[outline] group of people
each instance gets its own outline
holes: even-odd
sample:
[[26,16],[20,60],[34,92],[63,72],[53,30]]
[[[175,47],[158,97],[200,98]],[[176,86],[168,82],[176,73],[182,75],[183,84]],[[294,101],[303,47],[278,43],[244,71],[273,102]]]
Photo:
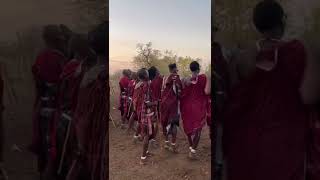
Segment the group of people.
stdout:
[[80,34],[73,32],[67,27],[63,25],[48,25],[43,28],[43,37],[46,47],[38,55],[32,69],[36,87],[36,98],[34,106],[33,119],[33,137],[30,149],[37,157],[38,161],[38,169],[40,173],[40,179],[82,180],[101,180],[106,179],[105,171],[107,139],[107,121],[106,117],[107,109],[107,94],[108,90],[107,81],[107,70],[106,65],[107,59],[107,43],[108,23],[104,22],[93,30],[86,34]]
[[[176,143],[181,118],[183,123],[184,132],[187,136],[189,144],[189,157],[193,159],[197,159],[196,152],[200,139],[202,129],[206,123],[211,124],[210,94],[211,88],[210,79],[204,74],[200,74],[200,66],[198,62],[194,61],[190,63],[190,77],[181,78],[178,73],[178,69],[175,63],[168,65],[169,76],[162,76],[157,68],[153,66],[148,69],[144,68],[140,69],[136,72],[129,70],[123,70],[123,75],[119,81],[120,91],[120,105],[119,109],[121,113],[122,121],[122,127],[127,127],[128,132],[134,131],[134,141],[143,141],[142,153],[140,163],[143,164],[147,163],[147,157],[153,154],[149,150],[149,143],[153,143],[158,144],[156,138],[160,127],[162,130],[164,141],[164,148],[175,153],[179,152]],[[136,123],[136,128],[133,127]]]
[[[263,0],[254,7],[252,19],[256,29],[260,34],[261,39],[227,61],[224,57],[220,46],[217,42],[213,42],[214,79],[214,102],[213,109],[214,115],[213,120],[217,136],[213,139],[217,153],[216,162],[218,166],[216,175],[222,175],[229,180],[237,180],[241,179],[252,180],[313,180],[320,179],[320,124],[318,104],[320,99],[320,81],[318,72],[320,64],[313,51],[300,41],[296,40],[282,40],[286,27],[286,15],[280,3],[274,0]],[[215,26],[213,35],[218,30]]]

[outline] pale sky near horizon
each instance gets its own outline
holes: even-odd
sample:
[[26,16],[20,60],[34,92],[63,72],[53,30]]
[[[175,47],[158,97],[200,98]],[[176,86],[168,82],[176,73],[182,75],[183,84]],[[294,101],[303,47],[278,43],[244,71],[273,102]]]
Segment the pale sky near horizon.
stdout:
[[143,43],[152,42],[155,49],[164,50],[171,50],[179,56],[189,56],[195,58],[201,58],[207,65],[211,59],[211,0],[109,0],[110,22],[109,42],[110,62],[110,74],[122,68],[130,68],[130,62],[136,54],[136,43]]

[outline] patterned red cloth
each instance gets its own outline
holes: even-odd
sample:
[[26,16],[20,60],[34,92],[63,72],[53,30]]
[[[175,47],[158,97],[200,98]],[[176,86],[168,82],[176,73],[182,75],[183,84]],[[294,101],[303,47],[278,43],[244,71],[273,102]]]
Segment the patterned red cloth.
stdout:
[[[142,135],[144,135],[148,134],[150,137],[153,133],[153,129],[152,122],[155,115],[155,114],[152,108],[149,108],[147,107],[145,102],[150,101],[151,103],[151,95],[150,82],[148,81],[140,81],[136,86],[134,96],[134,102],[136,109],[136,110],[140,124],[142,127]],[[153,115],[150,114],[153,113]]]
[[131,97],[133,96],[134,90],[136,83],[136,81],[135,80],[131,80],[129,84],[128,85],[128,96]]
[[181,115],[183,123],[184,130],[187,135],[190,135],[194,133],[205,125],[206,121],[207,107],[208,100],[207,96],[204,91],[207,79],[205,75],[201,74],[202,75],[198,75],[198,79],[196,84],[189,84],[191,85],[185,87],[182,91],[181,102],[180,100]]
[[130,79],[126,76],[124,76],[120,79],[119,84],[120,91],[119,100],[119,110],[121,111],[121,115],[124,115],[127,111],[127,101],[128,87],[130,83]]
[[139,122],[141,120],[140,115],[142,110],[142,106],[144,102],[143,103],[143,99],[142,97],[144,96],[143,87],[142,89],[143,85],[143,81],[142,83],[141,81],[137,83],[134,90],[133,99],[133,104],[138,117]]
[[179,75],[175,74],[171,74],[166,78],[165,79],[164,86],[161,99],[161,109],[160,107],[161,113],[160,111],[161,117],[161,122],[164,132],[162,133],[166,133],[166,130],[165,130],[167,126],[171,121],[172,120],[177,117],[178,111],[178,102],[179,98],[177,94],[175,94],[173,87],[175,81],[176,88],[176,92],[181,91],[182,85]]
[[[57,164],[60,164],[62,149],[64,144],[65,136],[67,130],[67,126],[66,121],[62,122],[62,113],[67,113],[72,119],[77,104],[78,96],[80,85],[84,72],[82,71],[80,62],[76,60],[72,60],[65,65],[62,72],[60,77],[61,79],[61,84],[58,97],[58,107],[57,111],[55,115],[55,122],[53,127],[51,140],[52,142],[52,150],[57,158],[55,158]],[[74,141],[74,129],[72,128],[69,134],[69,139],[67,145],[67,149],[66,153],[64,157],[64,162],[69,163],[71,162],[70,158],[74,150],[74,145],[76,144]],[[62,128],[60,127],[60,132],[57,126],[63,126]]]
[[105,170],[106,170],[104,165],[105,161],[105,145],[107,128],[106,124],[107,122],[107,118],[106,113],[108,108],[107,95],[109,91],[107,84],[106,70],[101,71],[96,80],[83,87],[80,88],[78,102],[74,117],[74,123],[76,131],[76,136],[78,141],[83,147],[82,158],[78,159],[75,159],[73,168],[70,171],[67,178],[69,180],[76,180],[80,179],[93,180],[101,180],[105,178]]
[[[305,170],[305,156],[307,144],[307,134],[309,119],[309,112],[303,104],[301,98],[299,91],[303,76],[306,63],[306,52],[304,46],[298,41],[291,41],[279,45],[278,50],[278,60],[277,64],[273,70],[267,71],[257,68],[251,76],[239,83],[239,85],[232,90],[229,103],[225,112],[224,133],[224,153],[227,163],[227,180],[233,180],[245,179],[250,180],[304,180]],[[275,49],[260,51],[257,57],[257,61],[262,59],[275,61]]]
[[163,81],[163,77],[159,75],[157,75],[151,82],[150,86],[151,90],[151,95],[152,101],[159,101],[161,98],[161,90]]
[[[127,105],[128,103],[125,113],[128,119],[129,117],[130,119],[131,114],[132,114],[134,109],[133,108],[133,104],[132,100],[133,98],[134,90],[136,83],[136,81],[135,80],[131,80],[128,86],[128,90],[127,93],[128,91],[127,100]],[[128,112],[129,111],[131,112]]]

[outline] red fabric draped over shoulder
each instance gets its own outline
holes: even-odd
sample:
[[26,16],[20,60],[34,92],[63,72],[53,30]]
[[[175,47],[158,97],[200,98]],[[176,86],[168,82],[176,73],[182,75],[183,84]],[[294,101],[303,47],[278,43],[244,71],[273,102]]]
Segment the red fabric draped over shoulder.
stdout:
[[191,84],[183,89],[180,104],[181,113],[183,124],[184,130],[187,135],[193,134],[196,130],[200,129],[205,125],[206,121],[207,108],[208,98],[204,91],[207,79],[205,75],[203,74],[202,74],[198,76],[198,79],[196,84]]
[[36,98],[34,106],[33,115],[33,132],[32,143],[30,147],[30,150],[35,153],[39,153],[40,143],[39,121],[40,101],[40,96],[38,86],[41,82],[53,83],[55,84],[60,83],[60,75],[63,69],[64,64],[67,60],[64,55],[60,52],[56,50],[50,49],[46,49],[39,54],[33,66],[32,67],[32,71],[35,81],[37,87],[36,88]]
[[[306,64],[306,52],[304,46],[298,41],[291,41],[281,44],[278,48],[278,61],[274,69],[270,71],[265,71],[258,68],[246,79],[241,81],[231,92],[229,101],[224,114],[224,153],[227,163],[228,180],[235,180],[242,179],[251,180],[304,180],[304,174],[305,155],[307,144],[306,138],[308,126],[308,119],[309,113],[304,105],[303,105],[299,91]],[[266,59],[274,61],[276,49],[261,51],[257,56],[257,60]]]
[[[104,163],[105,152],[107,124],[107,117],[106,113],[108,108],[107,95],[109,88],[107,87],[106,70],[104,70],[99,73],[97,79],[85,86],[80,88],[78,97],[79,97],[77,106],[74,117],[74,124],[76,131],[76,135],[79,142],[81,144],[84,146],[84,151],[85,161],[79,162],[78,167],[82,167],[86,171],[87,171],[90,177],[86,177],[85,179],[96,180],[104,179],[105,175]],[[78,179],[82,172],[70,172],[68,179]]]
[[163,81],[163,77],[159,75],[155,77],[156,78],[152,80],[150,85],[151,91],[151,97],[153,101],[157,101],[161,99],[161,90]]
[[125,89],[127,89],[130,82],[130,79],[127,77],[125,76],[121,78],[119,82],[121,92],[122,91]]
[[182,83],[179,76],[180,75],[172,74],[166,78],[164,83],[165,85],[163,86],[165,86],[162,93],[161,102],[161,121],[162,127],[166,127],[170,121],[171,120],[177,116],[178,110],[178,98],[173,89],[174,81],[173,79],[176,78],[176,84],[177,90],[182,88]]

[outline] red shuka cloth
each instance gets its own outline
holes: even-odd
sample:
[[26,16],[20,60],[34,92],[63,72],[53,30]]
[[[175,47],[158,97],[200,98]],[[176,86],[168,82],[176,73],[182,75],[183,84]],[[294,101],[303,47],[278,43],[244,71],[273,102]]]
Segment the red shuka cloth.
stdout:
[[119,109],[123,114],[124,112],[125,114],[127,107],[126,99],[122,97],[124,95],[121,93],[125,92],[126,97],[127,95],[128,87],[130,83],[130,79],[126,76],[124,76],[120,79],[119,84],[120,91],[119,102]]
[[[67,110],[70,110],[71,112],[70,116],[72,117],[76,107],[78,98],[78,94],[81,81],[83,76],[83,72],[81,70],[81,66],[80,62],[76,60],[72,60],[65,65],[62,72],[60,76],[61,80],[61,84],[58,97],[58,109],[55,115],[55,121],[54,125],[52,129],[52,135],[51,139],[52,143],[52,153],[54,156],[54,160],[57,154],[57,138],[56,140],[57,133],[65,133],[63,132],[57,132],[57,126],[59,122],[61,119],[61,114],[63,113],[63,109],[65,105],[65,103],[71,104],[69,105]],[[60,159],[58,159],[57,163],[59,163]],[[61,147],[64,145],[62,144],[59,146]],[[69,133],[72,134],[74,133]],[[62,143],[64,142],[59,142]]]
[[152,101],[159,101],[161,98],[161,90],[163,81],[163,77],[159,75],[157,75],[151,82],[150,86],[151,90],[151,95]]
[[107,117],[106,112],[108,108],[107,95],[109,91],[109,87],[107,87],[106,70],[103,70],[98,76],[96,80],[90,83],[86,86],[80,88],[78,102],[74,117],[74,123],[76,131],[76,136],[80,144],[84,146],[83,159],[77,159],[76,163],[75,168],[70,171],[67,180],[74,180],[82,178],[88,180],[101,180],[105,178],[104,171],[105,171],[104,167],[105,159],[104,159],[106,138],[107,124]]
[[[62,71],[64,63],[65,63],[67,59],[65,57],[62,53],[56,50],[50,49],[46,49],[40,53],[37,58],[34,65],[32,66],[32,70],[36,85],[37,84],[41,82],[53,83],[58,84],[60,83],[60,75]],[[40,98],[39,89],[36,89],[36,99],[34,104],[33,117],[33,130],[32,143],[30,147],[30,150],[36,154],[40,152],[41,147],[40,142],[41,139],[40,134],[39,115],[40,111]],[[40,169],[43,167],[39,167]]]
[[136,81],[135,80],[131,80],[128,85],[128,96],[131,97],[132,97],[134,93],[134,89],[136,84]]
[[[132,100],[133,98],[134,90],[136,83],[136,81],[135,80],[131,80],[128,85],[128,87],[127,94],[128,92],[127,99],[128,106],[129,107],[125,108],[125,115],[129,117],[126,118],[130,118],[130,117],[134,110],[133,108],[133,104]],[[131,98],[131,101],[128,99]]]
[[[307,144],[306,138],[308,127],[308,112],[302,102],[299,91],[303,75],[306,62],[306,54],[304,46],[298,41],[283,43],[278,49],[278,62],[275,68],[269,72],[256,68],[255,72],[231,91],[229,103],[225,112],[224,133],[224,153],[226,160],[227,180],[237,180],[241,179],[252,180],[303,180],[305,167],[305,155]],[[275,56],[275,49],[258,52],[257,59],[267,59],[274,60]]]
[[124,76],[120,79],[119,84],[121,92],[125,90],[123,89],[127,89],[130,82],[130,79],[128,77]]
[[187,135],[189,135],[193,134],[196,130],[200,129],[205,125],[206,119],[207,109],[207,105],[208,101],[207,96],[204,91],[206,84],[207,79],[205,75],[201,74],[202,75],[198,75],[198,79],[196,84],[191,84],[183,89],[180,103],[181,115],[183,123],[184,130]]
[[320,114],[319,110],[315,110],[319,108],[320,107],[316,107],[316,109],[312,112],[310,120],[310,124],[309,143],[307,157],[307,180],[316,180],[320,179]]
[[177,93],[179,88],[181,91],[182,86],[182,83],[180,79],[179,75],[175,74],[170,74],[164,81],[164,86],[165,86],[162,93],[160,108],[161,120],[162,127],[164,128],[168,125],[169,121],[176,117],[178,112],[178,98],[173,89],[173,79],[176,75],[176,89]]
[[150,86],[151,92],[151,98],[153,102],[158,102],[158,103],[154,108],[155,112],[157,113],[156,118],[157,116],[157,121],[160,121],[160,109],[159,104],[160,106],[159,102],[161,102],[161,90],[163,81],[163,77],[159,75],[157,75],[151,82]]
[[140,118],[142,117],[140,117],[142,110],[142,106],[144,102],[143,103],[144,98],[143,100],[144,95],[143,88],[143,81],[142,83],[141,81],[137,83],[134,90],[133,99],[133,103],[136,113],[138,116],[138,120],[140,123]]
[[[141,123],[142,135],[149,135],[149,136],[153,135],[153,128],[152,121],[154,117],[154,115],[149,115],[153,110],[153,108],[149,108],[147,107],[145,103],[146,101],[150,101],[151,103],[151,91],[150,84],[152,84],[148,81],[143,81],[141,86],[139,88],[139,93],[140,93],[139,97],[140,107],[137,108],[139,109],[138,118],[139,118]],[[150,110],[150,112],[148,112],[148,108]]]
[[[59,100],[63,100],[62,98],[64,97],[69,99],[70,101],[71,99],[71,110],[73,113],[75,109],[77,104],[78,97],[78,93],[80,86],[81,81],[84,73],[81,69],[81,64],[79,61],[75,60],[73,61],[71,61],[65,65],[62,73],[60,77],[61,77],[61,82],[63,83],[64,87],[64,89],[61,89],[60,92],[59,96]],[[63,102],[59,101],[60,105],[62,105]]]

